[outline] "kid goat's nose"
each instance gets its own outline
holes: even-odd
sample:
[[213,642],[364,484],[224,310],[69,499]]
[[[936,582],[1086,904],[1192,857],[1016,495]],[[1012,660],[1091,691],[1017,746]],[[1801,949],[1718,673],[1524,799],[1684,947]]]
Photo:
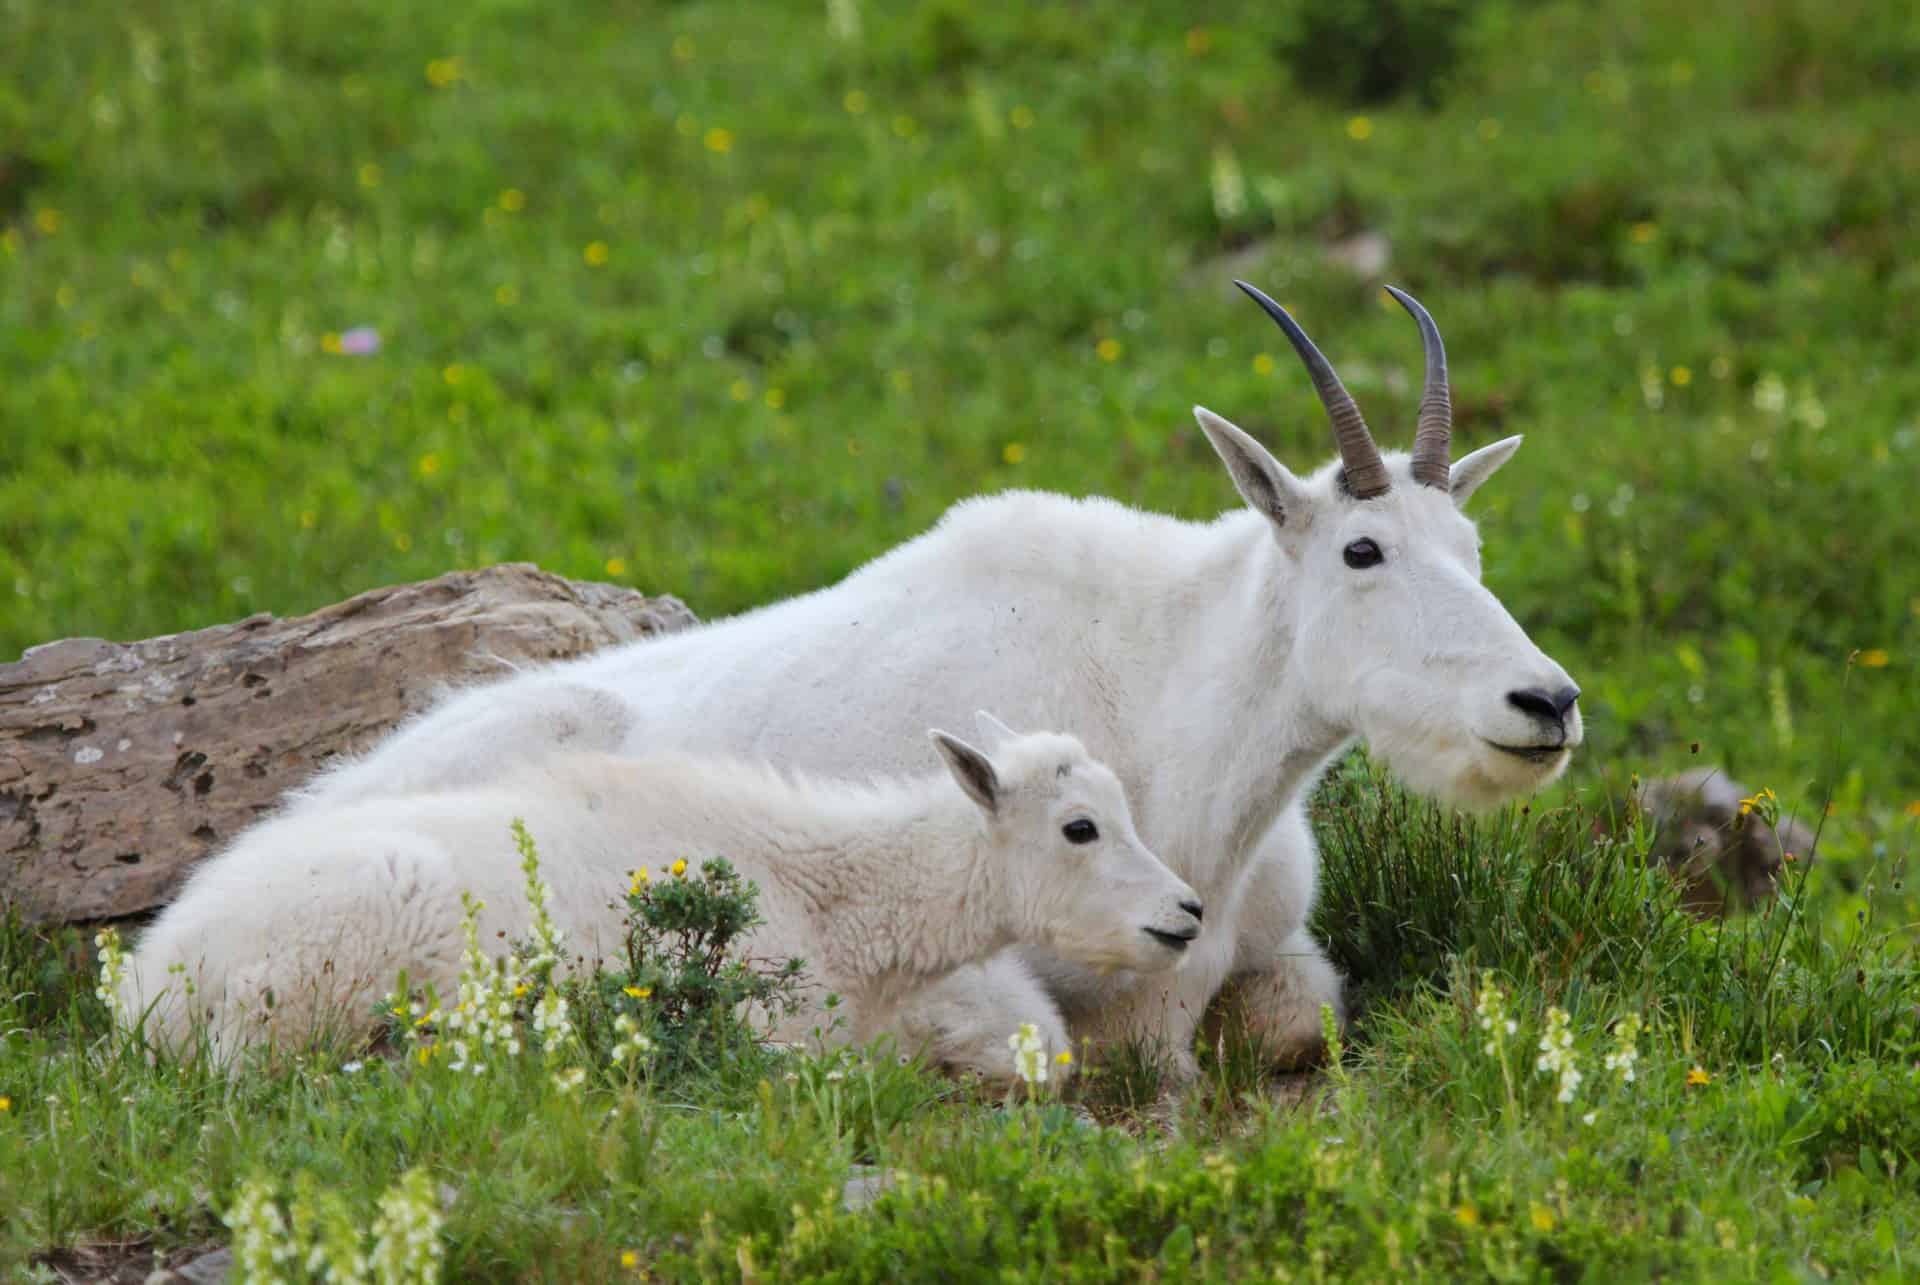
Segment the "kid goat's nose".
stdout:
[[1513,690],[1507,694],[1507,700],[1514,707],[1531,716],[1557,724],[1563,723],[1566,715],[1576,702],[1580,693],[1577,687],[1567,685],[1551,693],[1538,687]]
[[1203,903],[1197,900],[1184,900],[1179,903],[1180,907],[1188,913],[1196,920],[1204,920]]

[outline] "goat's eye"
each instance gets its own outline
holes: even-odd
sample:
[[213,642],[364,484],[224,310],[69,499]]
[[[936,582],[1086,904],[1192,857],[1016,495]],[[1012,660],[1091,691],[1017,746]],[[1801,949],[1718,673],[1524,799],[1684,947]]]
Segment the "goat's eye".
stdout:
[[1095,841],[1099,836],[1096,825],[1091,820],[1077,819],[1067,823],[1062,830],[1063,836],[1070,842],[1076,844],[1085,844]]
[[1384,559],[1384,555],[1377,543],[1369,538],[1361,538],[1348,544],[1343,551],[1344,560],[1350,568],[1362,569],[1380,564]]

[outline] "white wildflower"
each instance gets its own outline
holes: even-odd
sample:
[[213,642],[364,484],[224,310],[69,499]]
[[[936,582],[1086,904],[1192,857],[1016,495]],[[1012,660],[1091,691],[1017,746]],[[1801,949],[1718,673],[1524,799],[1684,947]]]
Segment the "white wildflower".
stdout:
[[1756,383],[1753,392],[1753,403],[1758,410],[1777,416],[1786,410],[1788,403],[1788,393],[1784,380],[1775,372],[1765,372]]
[[582,1067],[571,1067],[555,1073],[552,1078],[556,1089],[563,1096],[570,1095],[579,1088],[584,1081],[586,1073]]
[[617,1039],[610,1052],[611,1060],[618,1064],[651,1053],[654,1048],[653,1042],[641,1032],[637,1022],[627,1014],[619,1014],[614,1018],[613,1027]]
[[309,1278],[335,1285],[367,1285],[369,1267],[360,1232],[339,1190],[322,1187],[312,1174],[302,1172],[296,1180],[294,1199],[290,1207],[295,1255]]
[[1016,1032],[1010,1037],[1008,1042],[1014,1053],[1015,1070],[1018,1077],[1029,1086],[1045,1083],[1049,1077],[1045,1044],[1040,1036],[1036,1025],[1032,1023],[1022,1023]]
[[566,1041],[572,1038],[573,1028],[569,1014],[569,1005],[566,999],[553,990],[547,990],[541,996],[535,1007],[532,1023],[533,1032],[541,1038],[543,1051],[550,1055],[557,1054]]
[[100,968],[98,985],[95,990],[96,997],[112,1011],[116,1021],[122,1020],[117,991],[124,969],[125,953],[117,930],[107,926],[97,933],[94,940],[99,953]]
[[522,1051],[514,1011],[515,1000],[528,989],[520,961],[512,956],[489,958],[479,943],[477,920],[484,903],[463,892],[462,930],[465,938],[463,964],[453,1007],[443,1013],[437,1010],[416,1020],[416,1026],[431,1018],[442,1025],[454,1055],[449,1069],[480,1074],[486,1069],[485,1054],[496,1049],[510,1057]]
[[427,1171],[418,1167],[409,1171],[380,1198],[379,1212],[372,1229],[375,1242],[371,1256],[374,1279],[382,1285],[434,1285],[439,1280],[444,1250],[437,1239],[442,1221],[433,1182]]
[[1481,987],[1477,995],[1476,1010],[1480,1028],[1490,1034],[1482,1050],[1489,1056],[1498,1056],[1506,1037],[1517,1033],[1517,1023],[1505,1015],[1505,992],[1495,984],[1493,971],[1483,969]]
[[1247,211],[1247,185],[1244,172],[1233,150],[1225,145],[1217,145],[1213,151],[1210,177],[1212,200],[1216,217],[1222,222],[1229,222],[1242,216]]
[[233,1231],[232,1251],[236,1278],[258,1285],[278,1285],[286,1279],[282,1274],[282,1266],[291,1255],[292,1248],[287,1239],[285,1222],[275,1199],[274,1185],[266,1179],[254,1178],[241,1184],[223,1218],[224,1224]]
[[1577,1067],[1577,1057],[1569,1024],[1569,1015],[1556,1005],[1547,1010],[1546,1027],[1538,1044],[1540,1055],[1536,1061],[1536,1068],[1540,1073],[1558,1076],[1556,1100],[1563,1104],[1572,1103],[1583,1076]]
[[521,820],[516,818],[512,827],[516,846],[521,854],[525,888],[531,912],[531,952],[527,961],[527,970],[534,979],[544,983],[563,956],[562,941],[564,935],[551,918],[548,907],[553,895],[552,885],[540,878],[537,851],[532,837]]
[[1642,1029],[1642,1019],[1636,1014],[1628,1014],[1619,1019],[1615,1024],[1613,1031],[1614,1048],[1602,1059],[1605,1070],[1616,1072],[1623,1087],[1636,1079],[1635,1067],[1638,1059],[1637,1038]]

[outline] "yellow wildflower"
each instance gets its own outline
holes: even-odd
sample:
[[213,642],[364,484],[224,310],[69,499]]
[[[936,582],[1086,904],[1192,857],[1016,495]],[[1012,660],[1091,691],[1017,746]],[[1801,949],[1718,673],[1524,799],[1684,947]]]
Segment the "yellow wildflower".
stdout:
[[1253,357],[1252,368],[1255,374],[1262,376],[1268,376],[1272,374],[1275,368],[1274,359],[1268,354],[1263,352]]
[[0,1095],[0,1113],[9,1112],[12,1104],[10,1097]]
[[734,136],[731,131],[723,127],[713,127],[706,130],[703,141],[705,148],[717,154],[727,154],[733,149]]
[[1069,1050],[1064,1050],[1055,1056],[1055,1062],[1062,1067],[1067,1067],[1072,1065],[1074,1060],[1073,1054]]
[[498,199],[499,207],[508,212],[518,212],[524,208],[526,199],[524,192],[516,188],[508,188],[501,192]]
[[620,1265],[624,1268],[630,1270],[635,1269],[638,1265],[638,1254],[632,1250],[627,1250],[620,1253]]
[[526,995],[530,989],[527,983],[522,982],[515,985],[513,989],[513,994],[516,998]]
[[1643,221],[1634,223],[1630,230],[1630,236],[1632,241],[1637,244],[1649,244],[1658,237],[1658,226],[1652,222]]
[[1687,1072],[1685,1083],[1689,1086],[1704,1086],[1711,1083],[1712,1078],[1711,1074],[1697,1064]]
[[35,225],[42,234],[48,236],[57,235],[62,225],[62,216],[59,210],[52,208],[42,208],[36,212],[34,221]]
[[684,858],[675,860],[670,868],[671,874],[675,877],[683,877],[686,871],[688,863]]
[[1860,652],[1860,663],[1865,667],[1883,667],[1887,666],[1891,658],[1887,649],[1875,648]]
[[1348,121],[1346,131],[1349,137],[1355,141],[1366,141],[1371,137],[1374,131],[1373,123],[1368,116],[1355,116]]
[[850,114],[857,115],[865,112],[869,104],[868,96],[861,90],[849,90],[843,97],[843,108]]
[[596,240],[588,244],[583,251],[583,259],[590,266],[598,267],[607,263],[610,253],[608,245],[603,241]]
[[1480,1226],[1480,1213],[1474,1205],[1467,1203],[1457,1207],[1454,1212],[1454,1217],[1459,1225],[1466,1228],[1474,1228]]
[[360,165],[358,173],[358,181],[363,188],[371,189],[378,187],[382,179],[382,168],[378,165],[370,162]]
[[1095,348],[1099,359],[1106,362],[1116,361],[1122,353],[1122,344],[1116,339],[1110,337],[1101,340]]
[[627,986],[623,988],[624,993],[631,997],[644,1000],[651,996],[652,992],[650,987]]
[[1005,463],[1012,465],[1017,465],[1025,460],[1027,453],[1027,447],[1021,442],[1010,442],[1003,447],[1002,456]]
[[1543,1233],[1551,1231],[1556,1223],[1554,1217],[1549,1208],[1535,1201],[1530,1207],[1530,1219],[1533,1226],[1536,1230]]
[[1908,803],[1905,810],[1906,815],[1910,817],[1920,818],[1920,799],[1916,799]]

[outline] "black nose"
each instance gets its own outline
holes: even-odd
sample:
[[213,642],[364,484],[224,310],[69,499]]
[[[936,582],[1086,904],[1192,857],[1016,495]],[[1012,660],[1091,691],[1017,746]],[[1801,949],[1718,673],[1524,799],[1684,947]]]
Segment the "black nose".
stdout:
[[1204,905],[1195,899],[1179,902],[1180,907],[1197,920],[1204,920]]
[[1575,703],[1580,693],[1577,687],[1567,685],[1550,694],[1543,688],[1529,688],[1510,691],[1507,695],[1508,702],[1514,707],[1531,716],[1557,724],[1564,722],[1565,716]]

